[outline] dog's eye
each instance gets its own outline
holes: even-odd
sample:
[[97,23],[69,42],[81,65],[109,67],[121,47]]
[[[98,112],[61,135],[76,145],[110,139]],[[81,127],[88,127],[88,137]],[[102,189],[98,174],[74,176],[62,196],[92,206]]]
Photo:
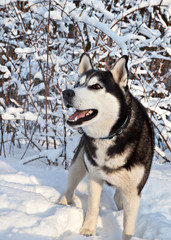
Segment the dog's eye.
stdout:
[[91,86],[90,85],[90,89],[96,89],[94,90],[102,89],[102,86],[99,84],[95,84]]

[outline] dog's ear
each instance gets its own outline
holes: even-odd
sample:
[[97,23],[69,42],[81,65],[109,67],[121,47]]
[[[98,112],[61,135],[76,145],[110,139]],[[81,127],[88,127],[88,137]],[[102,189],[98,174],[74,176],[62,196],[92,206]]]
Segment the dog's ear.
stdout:
[[83,74],[89,70],[91,70],[93,68],[92,65],[91,60],[88,54],[87,53],[83,53],[80,58],[79,67],[78,72],[79,76]]
[[110,70],[116,83],[117,83],[122,87],[126,87],[127,85],[128,70],[127,68],[128,56],[125,55],[121,57],[115,64],[113,68],[113,69]]

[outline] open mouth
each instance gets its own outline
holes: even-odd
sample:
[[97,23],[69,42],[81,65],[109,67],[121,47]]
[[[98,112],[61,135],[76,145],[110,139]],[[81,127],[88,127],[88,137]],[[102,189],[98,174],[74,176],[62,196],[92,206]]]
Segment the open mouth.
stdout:
[[72,126],[77,125],[83,124],[85,122],[89,121],[95,117],[96,117],[96,116],[98,112],[96,109],[90,109],[86,110],[76,110],[76,112],[70,116],[68,118],[67,123]]

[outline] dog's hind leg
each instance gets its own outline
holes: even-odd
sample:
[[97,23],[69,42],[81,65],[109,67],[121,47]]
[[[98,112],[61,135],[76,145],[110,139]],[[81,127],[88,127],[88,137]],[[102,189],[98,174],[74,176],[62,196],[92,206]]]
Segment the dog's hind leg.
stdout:
[[123,201],[121,191],[118,189],[117,188],[114,196],[114,198],[115,202],[118,209],[118,210],[122,210],[123,208]]
[[66,190],[59,202],[59,204],[68,205],[66,204],[71,204],[72,202],[73,197],[74,193],[75,190],[80,181],[83,179],[86,174],[86,170],[83,157],[83,147],[80,141],[80,143],[74,156],[73,160],[69,169],[67,186]]
[[137,192],[137,189],[132,189],[134,190],[124,193],[123,194],[123,199],[124,215],[123,240],[127,240],[131,239],[131,238],[134,234],[136,219],[139,207],[140,201],[140,197]]

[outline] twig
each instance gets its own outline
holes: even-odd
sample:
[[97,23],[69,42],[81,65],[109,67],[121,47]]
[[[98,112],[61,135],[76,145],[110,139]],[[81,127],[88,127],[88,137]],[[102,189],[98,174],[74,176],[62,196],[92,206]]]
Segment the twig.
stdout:
[[[22,164],[24,165],[28,163],[32,162],[36,160],[38,160],[42,158],[48,158],[45,156],[41,156],[37,157],[33,159],[27,161]],[[44,164],[49,165],[47,164],[43,162]],[[42,161],[41,160],[41,162],[42,162]]]
[[49,94],[49,34],[50,20],[51,4],[51,0],[49,0],[49,6],[48,19],[48,23],[47,38],[47,70],[46,74],[45,87],[45,113],[46,129],[46,146],[47,150],[49,148],[48,137],[47,135],[48,131],[48,119],[47,115],[48,107],[48,102],[47,98]]
[[159,154],[162,158],[163,159],[161,163],[170,162],[170,161],[165,155],[163,152],[164,151],[162,151],[157,147],[155,147],[155,152],[156,150],[157,154]]
[[0,119],[1,133],[1,142],[0,153],[0,157],[2,153],[2,149],[4,149],[4,155],[6,158],[5,148],[4,144],[4,140],[3,136],[4,134],[4,130],[2,121],[2,117],[0,113]]
[[[41,151],[40,147],[39,149],[38,146],[34,143],[33,143],[32,139],[35,132],[37,128],[37,124],[39,116],[40,115],[38,115],[34,128],[33,133],[32,131],[31,139],[30,137],[29,142],[21,158],[22,160],[25,155],[27,151],[30,144],[31,143],[38,148],[39,151]],[[28,138],[26,134],[24,134],[27,138]]]
[[145,8],[148,8],[149,6],[153,7],[157,6],[164,6],[164,4],[162,5],[162,0],[161,0],[160,4],[156,3],[150,4],[152,5],[148,4],[146,6],[142,6],[141,8],[141,6],[137,6],[132,8],[132,12],[130,8],[127,12],[126,10],[126,13],[124,15],[122,14],[121,18],[120,18],[114,22],[110,28],[112,29],[112,28],[126,17],[130,15],[139,10],[141,10]]
[[10,3],[12,6],[14,10],[19,22],[20,22],[20,18],[22,23],[22,27],[24,31],[25,33],[26,31],[26,27],[22,17],[20,13],[21,12],[17,12],[15,7],[11,1]]
[[[155,127],[164,141],[170,152],[171,152],[171,146],[170,148],[169,144],[167,140],[162,134],[160,130],[154,122],[153,123],[154,127]],[[153,113],[152,114],[153,116]]]

